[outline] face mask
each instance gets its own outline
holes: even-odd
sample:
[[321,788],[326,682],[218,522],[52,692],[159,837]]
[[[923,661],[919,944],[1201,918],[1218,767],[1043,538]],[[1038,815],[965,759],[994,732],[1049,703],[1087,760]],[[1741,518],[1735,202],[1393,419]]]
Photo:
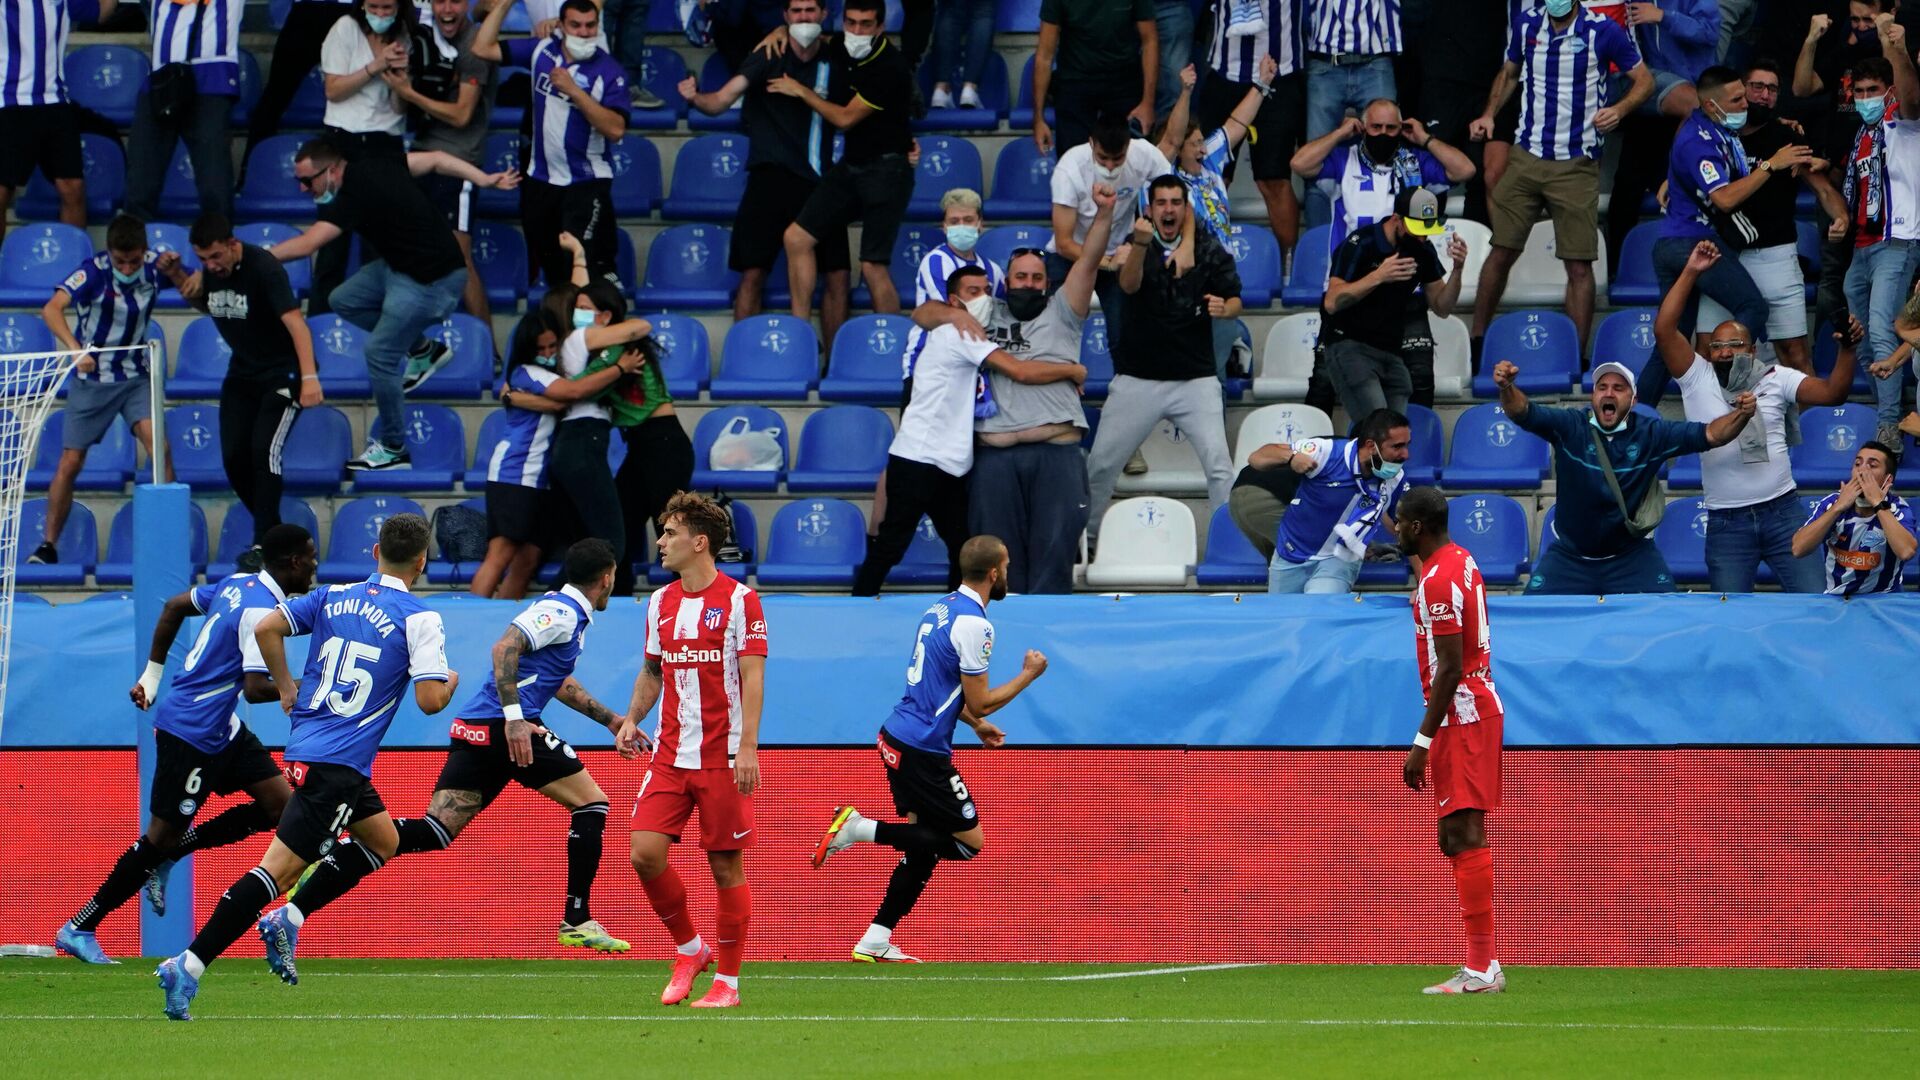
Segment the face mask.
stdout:
[[957,251],[964,252],[969,252],[973,250],[979,238],[980,231],[977,227],[969,225],[956,225],[945,228],[945,235],[949,245]]
[[1729,132],[1737,132],[1745,126],[1749,118],[1749,111],[1744,110],[1737,113],[1731,113],[1723,112],[1721,123]]
[[1377,135],[1368,134],[1363,137],[1363,143],[1367,157],[1376,164],[1383,165],[1390,163],[1396,154],[1400,140],[1398,136],[1381,134]]
[[810,48],[817,42],[823,31],[822,25],[817,23],[804,22],[789,25],[788,30],[789,36],[795,45],[802,49]]
[[1763,126],[1774,119],[1774,108],[1755,104],[1751,104],[1747,115],[1748,123],[1756,127]]
[[331,203],[336,199],[337,192],[333,190],[328,191],[315,195],[313,200],[316,205],[323,206]]
[[1093,172],[1097,181],[1111,185],[1118,182],[1120,175],[1120,169],[1107,167],[1096,163],[1093,167]]
[[596,325],[597,312],[575,308],[572,314],[573,326],[577,329],[585,329]]
[[116,268],[113,271],[113,276],[116,282],[123,285],[133,285],[137,283],[141,280],[143,275],[137,272],[132,274],[124,273]]
[[391,30],[396,20],[396,15],[376,16],[370,14],[366,16],[368,27],[375,35],[385,35]]
[[1854,506],[1857,511],[1863,514],[1870,513],[1876,504],[1871,503],[1863,496],[1858,496],[1855,501]]
[[566,35],[565,40],[565,47],[569,57],[578,62],[583,62],[591,58],[599,48],[593,39]]
[[1377,453],[1374,456],[1371,471],[1376,478],[1387,482],[1397,477],[1402,472],[1402,463],[1386,461],[1382,456]]
[[1618,423],[1610,428],[1603,426],[1598,419],[1597,413],[1590,411],[1590,423],[1604,434],[1613,435],[1624,431],[1628,422],[1628,414],[1624,414]]
[[1033,288],[1008,288],[1006,292],[1005,299],[1011,315],[1017,320],[1024,322],[1038,317],[1046,310],[1047,298],[1044,290]]
[[1573,0],[1545,0],[1544,8],[1549,16],[1555,19],[1564,18],[1573,10]]
[[1864,123],[1870,124],[1879,122],[1883,116],[1885,105],[1885,97],[1857,99],[1853,103],[1856,112]]
[[967,302],[964,306],[966,311],[983,327],[989,323],[992,314],[994,301],[992,295],[982,295]]
[[865,59],[873,51],[875,35],[858,35],[846,32],[843,36],[845,48],[849,56],[856,61]]

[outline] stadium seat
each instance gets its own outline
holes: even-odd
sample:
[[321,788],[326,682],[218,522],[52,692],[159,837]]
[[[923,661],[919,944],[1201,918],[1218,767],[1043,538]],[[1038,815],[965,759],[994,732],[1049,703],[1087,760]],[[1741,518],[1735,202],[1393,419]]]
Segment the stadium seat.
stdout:
[[[1822,322],[1814,331],[1811,346],[1811,360],[1815,375],[1823,379],[1830,376],[1837,361],[1838,343],[1831,324]],[[1856,362],[1855,374],[1850,394],[1870,398],[1875,394],[1874,380],[1868,371],[1866,363]]]
[[1688,497],[1669,501],[1662,519],[1653,536],[1657,546],[1666,560],[1676,583],[1684,584],[1704,583],[1708,577],[1705,552],[1705,542],[1708,524],[1708,512],[1703,499]]
[[1566,394],[1575,383],[1580,370],[1580,343],[1575,325],[1569,317],[1556,310],[1508,312],[1493,319],[1484,341],[1482,371],[1472,380],[1475,397],[1486,399],[1498,396],[1491,372],[1499,361],[1511,361],[1520,369],[1514,383],[1526,394],[1545,395]]
[[1801,417],[1803,442],[1790,450],[1793,475],[1799,486],[1830,490],[1838,487],[1851,476],[1853,459],[1860,443],[1873,438],[1878,425],[1874,407],[1862,404],[1848,404],[1836,407],[1822,407],[1803,410]]
[[1080,362],[1087,368],[1087,380],[1082,389],[1083,398],[1103,399],[1108,395],[1115,373],[1105,314],[1091,310],[1083,325]]
[[664,215],[669,219],[702,221],[731,222],[737,213],[745,192],[749,143],[743,134],[717,133],[695,137],[681,144],[674,163],[671,186],[664,201]]
[[[302,231],[286,223],[255,223],[235,226],[235,237],[245,243],[263,247],[284,242],[297,236]],[[288,276],[290,284],[297,296],[304,297],[310,292],[312,276],[311,258],[282,264]],[[191,254],[190,246],[187,255]]]
[[716,400],[805,400],[816,381],[819,361],[819,345],[810,323],[792,316],[762,314],[731,325],[723,343],[719,370],[709,386],[709,395]]
[[629,108],[627,124],[628,130],[669,130],[675,128],[688,111],[688,102],[678,93],[677,86],[689,73],[684,60],[673,49],[662,46],[646,46],[642,48],[638,81],[662,100],[662,107],[655,109]]
[[23,592],[16,592],[15,597],[16,605],[24,604],[34,606],[49,607],[53,606],[51,601],[39,594]]
[[662,351],[661,369],[669,391],[675,398],[690,401],[698,399],[709,383],[712,369],[709,338],[704,324],[693,317],[663,313],[645,316],[653,327],[651,336]]
[[[1009,124],[1016,134],[1015,143],[1026,137],[1020,133],[1029,132],[1034,120],[1033,79],[1034,54],[1029,54],[1023,64],[1019,82],[1015,89],[1015,102],[1008,114]],[[1049,102],[1046,107],[1045,118],[1050,126],[1056,121],[1054,106]],[[1002,0],[1002,4],[1031,5],[1034,0]],[[1038,15],[1036,5],[1033,17],[1034,24],[1037,31]]]
[[1607,362],[1623,363],[1638,376],[1653,352],[1654,344],[1653,324],[1656,312],[1650,308],[1634,308],[1612,312],[1603,319],[1594,331],[1590,362],[1581,380],[1582,391],[1591,393],[1593,380],[1591,368]]
[[1458,315],[1442,318],[1429,312],[1428,319],[1434,342],[1435,391],[1438,400],[1463,401],[1471,399],[1471,346],[1469,330],[1465,321]]
[[[941,135],[923,135],[917,138],[922,152],[916,169],[913,195],[908,205],[907,220],[939,222],[941,218],[940,201],[948,191],[964,187],[978,193],[984,189],[984,173],[979,151],[970,139]],[[929,116],[936,113],[962,112],[979,116],[984,110],[930,110]],[[956,125],[938,125],[943,130],[954,130]]]
[[1502,587],[1514,585],[1528,573],[1530,567],[1528,516],[1521,504],[1506,496],[1494,494],[1474,494],[1454,497],[1449,503],[1449,528],[1452,539],[1471,553],[1487,583]]
[[[105,558],[94,570],[96,584],[124,586],[133,584],[133,564],[134,504],[130,501],[122,505],[111,521]],[[206,570],[209,547],[209,531],[204,512],[198,503],[189,502],[190,516],[189,554],[192,568],[188,581],[192,581]]]
[[282,117],[281,130],[318,129],[323,124],[327,105],[323,73],[316,67],[300,84]]
[[[1558,256],[1553,222],[1542,221],[1535,224],[1524,249],[1511,268],[1508,289],[1501,301],[1507,305],[1559,305],[1564,303],[1567,280],[1564,264]],[[1607,266],[1607,248],[1604,229],[1596,225],[1598,256],[1592,264],[1596,295],[1610,295]],[[1644,302],[1628,301],[1615,297],[1615,304]]]
[[780,508],[771,521],[765,554],[756,571],[757,583],[763,587],[787,585],[851,585],[855,570],[866,557],[866,525],[860,510],[851,503],[839,499],[821,498],[792,502]]
[[[735,543],[742,549],[743,561],[735,563],[719,563],[719,569],[738,581],[744,581],[754,573],[757,554],[759,550],[757,520],[750,506],[742,501],[732,501],[727,505],[732,515],[732,526]],[[656,554],[645,566],[648,582],[655,586],[662,586],[677,580],[677,575],[661,566]]]
[[245,217],[278,221],[301,222],[312,221],[315,207],[310,196],[301,189],[294,177],[294,156],[305,136],[281,134],[269,137],[256,144],[247,158],[246,176],[235,201],[235,212]]
[[[639,303],[648,308],[707,310],[727,308],[740,276],[728,268],[730,230],[723,226],[706,224],[676,225],[655,236],[649,248],[644,279],[637,296]],[[670,204],[667,215],[676,216]],[[682,160],[689,151],[682,149]]]
[[329,405],[300,410],[283,444],[283,478],[286,489],[298,491],[337,492],[353,450],[351,427],[345,415]]
[[[46,302],[56,287],[95,252],[85,231],[78,227],[56,222],[16,225],[7,231],[4,242],[0,242],[0,305],[32,308],[36,313]],[[8,346],[0,346],[0,351],[20,351]]]
[[[1057,158],[1052,151],[1042,153],[1030,138],[1017,137],[1002,146],[994,167],[992,195],[984,200],[983,213],[989,221],[1047,220],[1051,212],[1051,177]],[[1024,91],[1030,94],[1030,84]]]
[[1195,572],[1196,581],[1200,586],[1264,585],[1267,579],[1268,564],[1234,522],[1227,506],[1215,508],[1210,520],[1204,555]]
[[977,244],[976,253],[998,265],[1005,271],[1013,250],[1028,247],[1044,250],[1052,238],[1051,227],[1047,225],[1029,224],[1001,224],[986,229]]
[[1295,248],[1293,261],[1281,293],[1282,304],[1287,307],[1306,308],[1318,312],[1324,295],[1330,264],[1330,226],[1320,225],[1303,231]]
[[410,499],[398,496],[382,495],[355,499],[336,509],[333,518],[325,556],[319,566],[317,581],[328,584],[366,581],[374,570],[373,548],[383,524],[390,517],[403,513],[425,515],[419,504]]
[[34,302],[35,313],[16,312],[0,314],[0,355],[15,354],[42,354],[54,351],[57,346],[45,324],[38,316],[37,308],[44,304],[50,292]]
[[1406,414],[1411,422],[1410,457],[1403,467],[1408,486],[1424,486],[1437,484],[1440,467],[1444,460],[1444,436],[1443,425],[1434,410],[1415,403],[1408,403]]
[[[191,274],[201,268],[190,241],[188,228],[180,225],[156,222],[148,224],[146,228],[148,249],[157,255],[171,253],[179,255],[182,269]],[[177,290],[164,284],[156,297],[156,309],[183,310],[190,306]]]
[[[242,503],[235,501],[227,507],[218,538],[214,561],[206,569],[207,581],[219,581],[237,572],[236,560],[253,544],[253,520],[250,510]],[[317,551],[320,547],[321,536],[315,512],[304,500],[283,495],[280,502],[280,517],[282,522],[301,526],[313,537]]]
[[1448,461],[1441,471],[1441,486],[1454,491],[1537,490],[1549,471],[1551,451],[1546,441],[1518,428],[1494,403],[1472,406],[1455,420]]
[[[109,220],[116,209],[125,201],[126,169],[124,154],[118,142],[99,134],[84,131],[81,136],[86,207],[89,218],[103,222]],[[21,220],[57,220],[60,204],[57,191],[40,170],[34,169],[15,209]]]
[[867,405],[839,405],[813,412],[802,427],[796,460],[785,481],[790,492],[845,491],[870,491],[886,466],[888,449],[894,436],[894,426],[886,414]]
[[464,472],[466,461],[466,440],[464,427],[457,413],[446,406],[409,403],[403,409],[403,427],[411,460],[411,469],[352,473],[352,490],[357,493],[407,491],[451,491]]
[[1543,553],[1552,542],[1558,538],[1558,534],[1554,524],[1556,515],[1557,503],[1548,505],[1542,519],[1535,550],[1536,555]]
[[1315,362],[1322,317],[1318,310],[1285,315],[1270,327],[1253,383],[1253,394],[1256,400],[1302,400],[1307,393]]
[[1181,502],[1156,496],[1142,496],[1115,502],[1103,516],[1098,546],[1085,574],[1086,585],[1098,588],[1124,588],[1146,586],[1180,587],[1196,562],[1196,530],[1191,511]]
[[[689,106],[686,116],[687,125],[693,132],[730,132],[740,130],[743,120],[743,99],[717,116],[710,116]],[[734,73],[729,69],[725,56],[715,51],[704,62],[697,80],[698,89],[702,92],[712,92],[721,89]]]
[[631,133],[615,145],[611,157],[614,174],[611,195],[616,214],[621,218],[650,217],[660,206],[663,191],[662,168],[658,150],[651,138]]
[[199,214],[199,200],[192,162],[183,142],[175,147],[160,196],[159,211],[166,218],[178,221],[191,221]]
[[923,515],[916,527],[908,548],[900,562],[890,569],[885,579],[886,585],[897,587],[925,586],[944,587],[949,579],[949,564],[946,546],[928,516]]
[[890,275],[902,304],[902,310],[909,313],[918,303],[917,279],[920,265],[928,252],[944,243],[944,230],[939,224],[903,224],[897,234],[890,267]]
[[199,493],[229,490],[229,484],[224,467],[220,442],[219,409],[214,405],[188,404],[173,407],[165,413],[165,433],[177,481],[186,484]]
[[165,387],[170,398],[216,398],[219,394],[231,359],[231,350],[210,317],[202,316],[189,323],[181,335],[174,374]]
[[[83,598],[82,603],[94,603],[131,602],[133,598],[133,592],[124,589],[114,591],[93,593]],[[35,597],[45,603],[44,599]]]
[[[924,116],[912,124],[916,131],[966,131],[989,132],[998,129],[1001,119],[1009,114],[1008,74],[1005,61],[996,51],[989,51],[979,84],[982,108],[928,108]],[[918,78],[922,94],[929,103],[932,99],[932,90],[937,74],[934,63],[921,63]],[[955,97],[959,94],[962,81],[956,72],[949,75]],[[925,165],[926,140],[922,137],[922,169]],[[981,189],[976,185],[950,185],[955,186],[971,186],[977,191]]]
[[910,321],[899,315],[867,315],[852,319],[841,328],[835,338],[826,375],[819,384],[820,397],[826,401],[879,402],[894,405],[901,401],[903,356],[911,325]]
[[526,294],[528,277],[528,250],[524,238],[517,228],[507,225],[483,221],[473,221],[471,243],[473,261],[485,287],[489,303],[495,306],[496,313],[510,313],[518,310],[519,302]]
[[456,311],[445,320],[426,329],[426,337],[448,343],[453,349],[453,358],[417,388],[413,394],[425,399],[478,399],[490,388],[495,368],[495,352],[491,327],[463,311]]
[[27,561],[44,534],[47,505],[46,498],[36,498],[23,502],[17,524],[20,540],[16,554],[15,581],[21,587],[46,586],[81,586],[98,560],[98,538],[95,518],[84,502],[75,501],[56,543],[61,561],[55,564],[32,564]]
[[117,126],[126,127],[132,123],[137,96],[148,76],[151,64],[147,53],[140,49],[114,45],[86,45],[67,52],[63,65],[63,74],[70,99],[76,104],[105,116]]
[[[429,561],[426,572],[427,580],[435,584],[463,587],[470,583],[480,564],[472,561],[453,561],[443,558],[436,539],[433,550],[434,557]],[[484,497],[475,497],[464,500],[457,505],[484,515],[486,511]]]
[[484,492],[493,452],[496,446],[504,440],[508,418],[507,410],[500,408],[489,411],[482,422],[475,441],[471,463],[464,475],[463,485],[466,490],[472,492]]
[[1661,221],[1645,221],[1633,227],[1623,241],[1619,256],[1617,273],[1608,291],[1609,300],[1614,306],[1657,305],[1662,298],[1652,260],[1652,249],[1658,237]]
[[1453,309],[1457,312],[1469,314],[1477,294],[1477,282],[1491,247],[1491,230],[1485,225],[1463,217],[1454,217],[1447,222],[1445,234],[1430,238],[1430,242],[1441,262],[1442,267],[1451,270],[1451,261],[1448,251],[1450,237],[1458,235],[1467,244],[1467,257],[1462,270],[1462,284]]
[[238,53],[238,93],[229,114],[229,124],[234,129],[243,131],[247,128],[253,109],[257,104],[263,92],[263,77],[259,62],[252,52],[243,47]]
[[1206,476],[1186,434],[1170,420],[1162,419],[1157,422],[1137,451],[1147,463],[1147,472],[1137,476],[1123,474],[1115,478],[1115,490],[1120,493],[1163,492],[1176,495],[1195,496],[1206,494]]
[[365,358],[366,333],[333,312],[309,318],[309,322],[317,371],[325,394],[331,398],[367,398],[371,396],[371,381]]
[[1230,228],[1229,252],[1235,261],[1241,284],[1241,300],[1246,308],[1268,308],[1281,287],[1281,252],[1272,232],[1264,225],[1233,224]]
[[[101,442],[89,449],[85,463],[75,481],[75,490],[121,492],[134,473],[136,456],[135,441],[123,419],[115,417]],[[42,427],[33,464],[27,475],[27,490],[44,491],[50,486],[63,452],[62,440],[66,418],[65,409],[50,413]]]
[[[488,136],[485,144],[482,168],[489,173],[503,171],[509,168],[522,168],[523,143],[519,132],[494,132]],[[475,204],[480,217],[516,219],[519,213],[520,199],[519,191],[488,188],[477,191]]]
[[1246,465],[1253,451],[1264,445],[1277,442],[1291,445],[1305,438],[1329,437],[1334,434],[1332,421],[1326,413],[1315,407],[1302,404],[1275,404],[1257,408],[1243,418],[1236,440],[1234,451],[1234,469],[1236,474]]
[[[770,492],[776,490],[787,466],[792,460],[785,420],[770,409],[754,404],[716,409],[701,417],[696,426],[692,438],[695,454],[695,468],[690,485],[696,490],[709,490]],[[712,465],[712,449],[717,438],[731,427],[735,433],[762,431],[771,433],[779,444],[782,464],[778,470],[715,469]]]

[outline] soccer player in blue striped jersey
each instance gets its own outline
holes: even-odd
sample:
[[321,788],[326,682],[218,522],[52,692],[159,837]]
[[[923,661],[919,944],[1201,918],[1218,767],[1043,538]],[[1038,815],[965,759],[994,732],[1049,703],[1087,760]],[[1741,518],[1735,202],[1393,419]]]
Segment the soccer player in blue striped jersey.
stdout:
[[[557,938],[560,945],[626,953],[629,944],[610,935],[592,916],[589,897],[601,858],[609,801],[568,743],[540,723],[543,708],[555,699],[617,733],[622,718],[594,699],[572,676],[595,611],[604,611],[614,586],[616,556],[606,541],[590,538],[575,543],[565,554],[563,588],[543,595],[514,619],[492,649],[492,666],[482,687],[460,710],[450,726],[450,749],[425,815],[396,821],[397,855],[444,850],[512,781],[543,795],[570,811],[566,905]],[[271,967],[289,984],[298,983],[294,960],[299,930],[306,920],[383,864],[362,844],[350,839],[337,845],[289,895],[287,903],[257,923]]]
[[1885,444],[1866,440],[1856,452],[1853,473],[1837,492],[1822,499],[1792,539],[1792,555],[1802,559],[1821,548],[1824,558],[1824,590],[1827,595],[1848,596],[1875,593],[1898,593],[1903,587],[1904,566],[1920,548],[1916,540],[1914,511],[1907,500],[1891,493],[1897,460]]
[[[410,682],[420,711],[431,716],[446,707],[459,680],[446,664],[442,618],[408,591],[425,568],[430,531],[426,520],[418,514],[397,514],[383,522],[373,552],[378,572],[362,583],[329,587],[281,604],[256,625],[254,633],[261,659],[291,720],[284,770],[294,789],[273,841],[260,863],[229,887],[187,950],[162,962],[156,972],[169,1019],[186,1020],[206,967],[253,925],[261,910],[333,847],[344,828],[380,861],[392,856],[399,843],[395,827],[370,779],[372,762]],[[302,680],[295,682],[287,666],[285,638],[309,634],[312,639]]]
[[933,605],[920,620],[906,676],[905,692],[879,732],[878,745],[897,812],[907,817],[903,823],[864,818],[852,805],[838,808],[814,853],[813,866],[820,867],[828,857],[863,841],[884,844],[902,851],[873,922],[852,951],[853,959],[865,962],[919,962],[892,943],[892,931],[916,903],[940,860],[967,861],[980,854],[984,835],[977,809],[952,760],[952,736],[958,722],[965,721],[988,750],[1004,746],[1005,732],[985,719],[1011,702],[1046,671],[1047,659],[1039,650],[1027,651],[1020,675],[998,687],[989,687],[988,664],[993,648],[993,627],[984,614],[989,603],[1006,597],[1009,556],[1005,543],[990,534],[971,537],[960,551],[962,586]]
[[[118,860],[90,900],[57,932],[59,949],[89,964],[113,964],[96,941],[95,930],[103,919],[139,891],[144,881],[156,912],[165,913],[165,874],[171,862],[192,852],[227,845],[273,827],[290,797],[290,788],[271,756],[235,712],[239,698],[256,703],[278,700],[279,690],[269,679],[255,644],[254,627],[287,597],[309,589],[319,561],[313,540],[304,528],[283,523],[263,537],[264,569],[259,573],[242,573],[180,593],[168,600],[154,629],[146,671],[128,694],[138,709],[154,709],[156,757],[146,830]],[[193,615],[205,617],[167,696],[158,695],[166,659],[184,622]],[[197,827],[190,823],[212,795],[246,791],[252,801],[230,808]]]

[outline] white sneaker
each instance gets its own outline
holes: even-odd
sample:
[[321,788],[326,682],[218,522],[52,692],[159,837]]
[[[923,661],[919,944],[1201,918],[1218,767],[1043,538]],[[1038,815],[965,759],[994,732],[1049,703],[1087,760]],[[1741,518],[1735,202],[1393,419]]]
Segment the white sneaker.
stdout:
[[1463,967],[1448,979],[1438,984],[1424,988],[1422,992],[1427,995],[1444,995],[1503,992],[1506,984],[1504,973],[1496,962],[1489,979],[1474,975]]
[[984,107],[977,88],[974,84],[968,83],[963,86],[958,100],[960,107],[975,109]]
[[949,109],[954,107],[954,99],[950,88],[945,86],[937,86],[934,90],[929,104],[931,108]]
[[857,961],[871,963],[922,963],[920,959],[907,954],[891,942],[873,943],[862,941],[852,949],[852,958]]

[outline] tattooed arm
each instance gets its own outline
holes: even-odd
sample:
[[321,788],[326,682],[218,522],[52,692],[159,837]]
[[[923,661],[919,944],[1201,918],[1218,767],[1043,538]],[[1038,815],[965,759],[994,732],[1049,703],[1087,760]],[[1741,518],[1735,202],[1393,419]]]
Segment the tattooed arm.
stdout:
[[637,758],[644,745],[650,747],[650,741],[640,729],[640,724],[656,704],[663,688],[661,661],[658,656],[647,656],[636,679],[629,709],[616,734],[616,748],[624,757]]
[[[562,684],[555,695],[557,699],[571,708],[605,727],[617,735],[621,725],[621,717],[589,694],[574,678],[568,677]],[[641,732],[641,738],[645,740],[645,735]]]
[[529,649],[530,643],[525,634],[518,626],[510,624],[492,650],[493,675],[497,694],[505,716],[505,733],[510,759],[517,766],[524,767],[532,763],[531,737],[536,732],[547,733],[538,723],[521,718],[518,691],[520,656]]

